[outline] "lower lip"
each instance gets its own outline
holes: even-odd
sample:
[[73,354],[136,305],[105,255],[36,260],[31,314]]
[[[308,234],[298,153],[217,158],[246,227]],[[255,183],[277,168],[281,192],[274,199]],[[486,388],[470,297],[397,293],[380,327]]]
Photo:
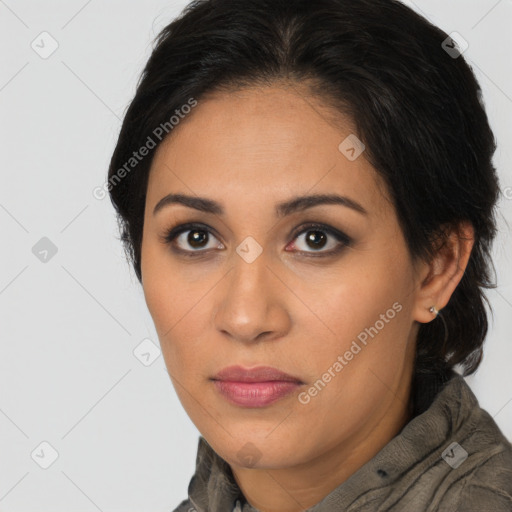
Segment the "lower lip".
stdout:
[[214,383],[218,391],[230,402],[235,405],[246,407],[263,407],[279,400],[287,396],[297,389],[301,385],[297,382],[283,381],[253,382],[240,382],[215,380]]

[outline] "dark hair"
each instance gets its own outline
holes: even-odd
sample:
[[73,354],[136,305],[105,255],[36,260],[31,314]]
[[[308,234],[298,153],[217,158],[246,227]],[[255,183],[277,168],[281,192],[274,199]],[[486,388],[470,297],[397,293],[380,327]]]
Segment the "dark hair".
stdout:
[[126,165],[136,150],[157,137],[156,147],[164,138],[155,135],[172,129],[170,118],[192,100],[218,90],[228,91],[247,86],[263,86],[283,82],[307,85],[310,92],[343,114],[349,114],[366,149],[365,156],[388,186],[411,256],[429,261],[436,251],[435,240],[443,242],[448,227],[457,229],[461,221],[470,221],[475,231],[475,243],[465,272],[450,300],[437,319],[420,326],[417,342],[416,371],[462,366],[464,376],[473,373],[480,363],[488,324],[484,301],[490,306],[481,288],[496,288],[490,280],[490,247],[496,232],[494,208],[499,196],[499,182],[491,159],[497,146],[485,112],[480,86],[462,55],[446,51],[447,34],[397,0],[195,0],[158,35],[151,55],[138,82],[136,93],[126,113],[109,169],[109,193],[118,215],[121,238],[139,281],[141,277],[141,243],[148,176],[154,151],[127,170]]

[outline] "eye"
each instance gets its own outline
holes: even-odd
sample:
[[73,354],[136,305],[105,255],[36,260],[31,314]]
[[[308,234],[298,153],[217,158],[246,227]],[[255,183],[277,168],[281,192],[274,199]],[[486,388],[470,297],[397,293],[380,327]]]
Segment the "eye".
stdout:
[[292,245],[298,247],[298,252],[307,253],[308,256],[327,256],[335,254],[339,252],[345,247],[351,245],[351,240],[348,236],[334,228],[320,224],[310,224],[305,226],[301,226],[294,234],[294,240],[299,240],[299,243],[293,243]]
[[185,224],[176,227],[168,231],[163,238],[164,243],[171,245],[179,252],[192,256],[196,253],[202,253],[212,249],[224,249],[223,244],[219,242],[215,243],[216,238],[213,234],[211,228],[198,224]]
[[[292,236],[294,241],[304,236],[303,242],[290,244],[296,247],[295,251],[312,256],[329,256],[338,253],[345,247],[350,246],[352,241],[348,236],[334,228],[321,224],[314,223],[303,226],[296,230]],[[212,249],[225,249],[224,245],[214,236],[212,228],[199,224],[183,224],[169,230],[162,238],[163,242],[172,246],[175,251],[191,257],[205,253]],[[286,250],[290,247],[289,243]]]

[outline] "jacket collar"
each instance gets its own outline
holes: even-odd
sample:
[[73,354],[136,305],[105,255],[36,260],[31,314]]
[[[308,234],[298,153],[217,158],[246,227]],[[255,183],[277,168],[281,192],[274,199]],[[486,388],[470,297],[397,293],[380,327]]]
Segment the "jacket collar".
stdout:
[[[307,511],[312,512],[332,512],[332,503],[337,503],[337,510],[344,510],[361,494],[363,481],[365,491],[383,487],[388,482],[396,479],[443,442],[448,433],[458,429],[468,413],[478,402],[462,376],[452,370],[442,373],[432,373],[416,374],[413,380],[412,394],[413,400],[413,417],[391,441],[367,463],[320,502]],[[198,512],[231,512],[238,500],[243,504],[242,512],[259,512],[248,504],[236,482],[229,464],[218,455],[201,435],[198,445],[195,473],[190,482],[188,489],[189,499]],[[453,397],[465,392],[465,399],[457,406],[465,410],[452,411]],[[434,424],[443,428],[430,429],[429,426]],[[432,435],[433,430],[439,434]]]
[[196,462],[196,471],[190,482],[188,489],[189,499],[194,506],[197,512],[231,512],[237,500],[243,500],[243,495],[235,480],[230,465],[216,453],[201,435],[199,441]]

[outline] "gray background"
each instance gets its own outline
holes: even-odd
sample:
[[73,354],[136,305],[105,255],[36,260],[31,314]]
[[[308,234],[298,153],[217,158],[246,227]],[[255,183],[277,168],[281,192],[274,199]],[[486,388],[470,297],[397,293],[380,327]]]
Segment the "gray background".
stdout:
[[[1,345],[0,370],[0,512],[172,511],[185,496],[195,465],[198,432],[177,401],[158,349],[158,341],[139,286],[124,258],[110,201],[93,197],[94,188],[102,185],[124,111],[134,93],[136,81],[151,50],[153,38],[187,3],[183,1],[74,0],[65,2],[0,0],[0,123],[1,157],[0,222],[3,243],[0,253],[0,313]],[[499,144],[495,159],[505,197],[500,204],[499,233],[494,249],[499,288],[487,293],[495,313],[487,341],[485,358],[477,374],[466,379],[481,402],[510,440],[512,436],[512,377],[511,373],[512,285],[511,259],[512,179],[511,170],[512,98],[511,53],[512,0],[418,0],[405,2],[449,33],[457,30],[470,44],[464,55],[472,65],[483,88],[488,113]],[[54,43],[56,51],[47,57]]]

